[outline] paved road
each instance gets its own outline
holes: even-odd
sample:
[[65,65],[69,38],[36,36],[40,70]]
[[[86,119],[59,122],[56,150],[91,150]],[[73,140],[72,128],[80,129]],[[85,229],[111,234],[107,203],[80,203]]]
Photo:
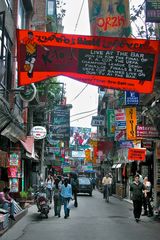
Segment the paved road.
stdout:
[[84,195],[78,197],[79,207],[71,210],[70,218],[64,220],[63,208],[62,211],[61,218],[54,217],[53,210],[52,208],[48,219],[41,219],[38,214],[35,206],[30,207],[27,215],[16,224],[8,231],[1,237],[1,240],[35,240],[33,239],[42,240],[101,240],[105,239],[114,240],[133,240],[137,239],[154,240],[158,240],[160,235],[160,223],[152,220],[154,219],[146,217],[142,217],[140,223],[136,223],[133,217],[132,209],[132,205],[126,201],[122,201],[114,197],[110,197],[110,203],[106,203],[104,199],[102,199],[102,194],[95,190],[92,197]]

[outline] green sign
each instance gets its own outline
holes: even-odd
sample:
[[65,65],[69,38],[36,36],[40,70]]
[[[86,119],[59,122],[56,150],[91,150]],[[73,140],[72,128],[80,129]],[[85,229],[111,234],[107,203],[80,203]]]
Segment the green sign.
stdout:
[[107,109],[106,115],[107,113],[107,136],[110,137],[114,137],[115,129],[115,117],[114,110],[112,109]]

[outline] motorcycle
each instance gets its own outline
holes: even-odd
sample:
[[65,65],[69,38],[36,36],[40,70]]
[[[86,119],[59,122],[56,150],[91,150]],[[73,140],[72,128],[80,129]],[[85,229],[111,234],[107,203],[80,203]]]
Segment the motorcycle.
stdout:
[[47,200],[46,194],[45,187],[42,186],[35,192],[34,197],[35,203],[37,204],[38,212],[40,212],[41,215],[45,215],[46,218],[48,218],[48,215],[51,208],[50,209],[48,198]]

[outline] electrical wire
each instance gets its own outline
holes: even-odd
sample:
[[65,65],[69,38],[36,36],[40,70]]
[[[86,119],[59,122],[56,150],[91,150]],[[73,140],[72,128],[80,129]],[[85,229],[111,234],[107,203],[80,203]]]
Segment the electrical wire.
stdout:
[[77,28],[78,24],[82,11],[85,0],[83,0],[79,14],[77,20],[74,31],[75,32]]
[[71,103],[76,99],[78,98],[88,85],[87,83],[84,88],[72,99]]
[[93,112],[93,113],[80,118],[76,119],[75,119],[69,122],[74,122],[79,120],[82,119],[86,118],[93,115],[95,113],[97,113],[97,111]]
[[83,114],[95,111],[96,109],[97,111],[97,108],[89,111],[88,111],[75,114],[69,117],[72,117]]

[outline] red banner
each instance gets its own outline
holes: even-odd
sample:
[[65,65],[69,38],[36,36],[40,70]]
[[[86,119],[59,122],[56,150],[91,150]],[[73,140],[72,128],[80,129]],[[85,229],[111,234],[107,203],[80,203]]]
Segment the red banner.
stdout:
[[76,35],[58,34],[50,32],[43,32],[23,30],[17,30],[18,48],[18,78],[19,86],[29,84],[47,79],[47,78],[62,75],[93,85],[116,89],[134,91],[144,93],[152,93],[154,82],[158,58],[159,42],[155,40],[148,40],[124,38],[89,36]]

